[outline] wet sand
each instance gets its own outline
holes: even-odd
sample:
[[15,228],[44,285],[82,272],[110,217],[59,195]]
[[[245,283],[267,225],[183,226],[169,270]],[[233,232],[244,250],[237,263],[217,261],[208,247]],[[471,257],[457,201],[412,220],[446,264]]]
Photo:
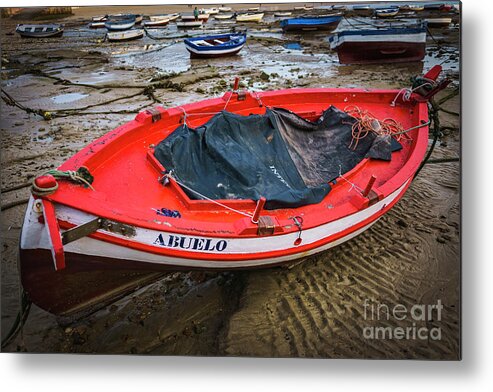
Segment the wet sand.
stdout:
[[[228,273],[170,273],[153,283],[82,319],[69,323],[33,306],[21,334],[3,351],[95,353],[117,353],[291,357],[456,359],[460,356],[460,239],[459,163],[427,164],[401,201],[372,228],[349,242],[286,268]],[[48,121],[2,102],[1,127],[2,207],[25,200],[29,195],[29,187],[8,191],[13,186],[25,184],[45,170],[56,167],[91,141],[134,117],[139,110],[160,103],[168,107],[224,94],[238,74],[245,86],[255,91],[293,87],[331,87],[400,88],[408,86],[410,77],[441,63],[454,82],[438,99],[447,95],[458,86],[458,29],[433,29],[424,64],[340,66],[335,53],[329,51],[325,34],[282,35],[272,16],[259,26],[249,26],[249,42],[237,57],[207,61],[191,60],[179,37],[198,33],[170,28],[151,31],[156,40],[148,36],[141,40],[118,45],[101,42],[105,32],[86,28],[88,16],[104,14],[107,10],[79,8],[75,15],[62,21],[68,26],[62,39],[24,40],[12,33],[18,21],[2,20],[2,88],[24,106],[50,112],[54,118]],[[362,330],[367,325],[408,326],[410,320],[367,320],[364,300],[391,305],[433,304],[440,300],[444,307],[441,320],[418,322],[418,327],[441,327],[441,340],[400,339],[374,340],[364,338]],[[25,203],[2,211],[2,339],[6,334],[18,311],[17,250]],[[459,116],[441,111],[440,119],[444,134],[431,159],[459,157]],[[442,105],[448,112],[459,112],[461,98],[457,95]],[[207,32],[228,28],[209,21]],[[145,14],[175,11],[169,8],[149,11],[138,8]],[[161,83],[150,95],[145,86],[157,82]]]

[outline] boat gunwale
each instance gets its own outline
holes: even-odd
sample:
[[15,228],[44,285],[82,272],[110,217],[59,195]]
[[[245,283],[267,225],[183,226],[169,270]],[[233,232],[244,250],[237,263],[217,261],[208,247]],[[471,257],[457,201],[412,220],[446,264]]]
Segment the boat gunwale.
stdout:
[[[131,133],[141,131],[150,120],[148,115],[140,113],[136,119],[109,132],[80,151],[60,166],[59,170],[75,170],[82,165],[91,168],[103,148],[107,148],[113,142],[124,136],[130,137]],[[406,181],[413,176],[422,159],[413,159],[416,155],[416,151],[424,156],[427,146],[427,132],[423,132],[417,132],[417,137],[409,151],[409,155],[398,171],[383,184],[378,187],[378,192],[385,196],[391,193]],[[111,203],[97,200],[97,195],[93,197],[91,191],[85,189],[85,197],[99,203],[97,211],[78,208],[82,211],[102,217],[145,228],[156,230],[162,230],[163,226],[147,219],[138,219],[114,213],[114,207]],[[167,109],[161,108],[160,112],[172,123],[168,127],[167,134],[173,132],[183,116],[183,111],[199,114],[211,106],[224,105],[224,102],[229,100],[232,93],[227,93],[221,98],[216,98],[186,105],[179,107]],[[287,92],[293,94],[295,90],[305,95],[308,90],[315,94],[320,93],[355,94],[386,94],[390,96],[395,96],[399,90],[385,90],[371,91],[363,89],[292,89],[258,94],[265,103],[268,99]],[[201,200],[192,200],[176,191],[175,195],[186,201],[185,207],[195,207],[199,210],[225,212],[224,207],[219,209],[213,202]],[[243,199],[237,200],[217,200],[233,208],[245,208],[253,212],[256,204],[253,200]],[[193,222],[200,221],[191,219],[180,219],[180,225],[172,220],[172,231],[183,234],[197,234],[186,229]],[[348,172],[343,174],[343,178],[350,179],[368,165],[368,160],[364,159]],[[428,120],[426,103],[414,103],[419,111],[418,121],[423,123]],[[73,208],[74,206],[57,197],[57,193],[46,197],[53,202],[63,204]],[[318,225],[338,219],[342,216],[351,215],[347,213],[341,213],[340,216],[335,214],[331,220],[326,219]],[[326,203],[332,192],[329,193],[317,206]],[[283,211],[287,209],[266,211],[268,215],[276,215],[276,211]],[[292,210],[294,215],[298,211],[312,206],[304,206]],[[342,211],[348,202],[344,203],[337,207]],[[208,121],[213,116],[203,116],[204,122]],[[234,228],[234,222],[228,222],[224,224]],[[338,180],[333,187],[333,191],[338,185],[343,183]],[[145,139],[149,141],[149,134],[137,140]],[[63,188],[70,185],[63,183],[59,188]],[[154,164],[154,171],[158,169]],[[196,104],[202,104],[199,108]],[[106,157],[105,161],[112,157]],[[249,111],[251,107],[244,110]],[[359,211],[355,209],[352,213]],[[162,136],[163,129],[160,130]]]

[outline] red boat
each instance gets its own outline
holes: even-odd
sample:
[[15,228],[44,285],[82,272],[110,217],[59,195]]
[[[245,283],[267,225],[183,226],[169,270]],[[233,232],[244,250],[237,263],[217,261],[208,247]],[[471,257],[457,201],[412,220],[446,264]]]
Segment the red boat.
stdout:
[[[157,271],[186,269],[227,270],[276,266],[326,250],[360,234],[382,217],[405,193],[425,154],[428,142],[428,111],[425,98],[415,92],[407,95],[395,90],[325,89],[296,89],[254,93],[235,90],[222,97],[168,109],[159,107],[139,113],[134,120],[96,140],[52,172],[36,179],[22,229],[20,248],[20,268],[23,288],[35,304],[53,313],[67,315],[93,304],[128,278],[144,279]],[[372,127],[384,126],[384,119],[392,118],[391,125],[401,133],[358,132],[358,127],[369,112],[373,118]]]

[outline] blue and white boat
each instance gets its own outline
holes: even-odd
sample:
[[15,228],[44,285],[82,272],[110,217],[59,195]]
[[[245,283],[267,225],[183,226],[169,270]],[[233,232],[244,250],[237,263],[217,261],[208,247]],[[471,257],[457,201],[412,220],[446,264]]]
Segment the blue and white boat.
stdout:
[[332,31],[336,29],[340,22],[342,18],[342,14],[335,14],[333,15],[309,16],[305,16],[294,18],[286,19],[282,20],[280,24],[283,31],[308,31],[319,30]]
[[55,37],[59,37],[63,35],[64,29],[63,25],[57,24],[18,24],[16,28],[16,32],[24,38],[40,38]]
[[385,8],[375,9],[374,14],[377,17],[385,18],[388,17],[393,17],[397,15],[399,11],[399,8],[397,7],[392,7],[388,8]]
[[422,61],[425,55],[426,41],[426,23],[418,23],[420,24],[397,27],[390,27],[378,29],[363,29],[343,31],[337,33],[330,37],[329,40],[331,49],[337,52],[340,64],[357,64],[386,63],[407,62]]
[[205,36],[186,39],[184,41],[186,49],[189,51],[192,58],[206,58],[227,56],[237,54],[243,47],[246,43],[246,34],[229,33],[219,35]]
[[135,26],[136,22],[136,15],[119,15],[117,16],[110,16],[105,22],[105,26],[107,30],[112,31],[121,31],[128,30]]

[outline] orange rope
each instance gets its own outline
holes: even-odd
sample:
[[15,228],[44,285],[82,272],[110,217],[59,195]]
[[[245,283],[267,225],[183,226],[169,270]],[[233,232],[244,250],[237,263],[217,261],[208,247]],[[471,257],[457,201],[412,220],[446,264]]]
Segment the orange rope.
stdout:
[[404,134],[404,130],[403,126],[392,118],[386,118],[383,120],[379,120],[372,114],[366,110],[363,110],[354,105],[350,105],[343,110],[349,115],[353,117],[357,120],[352,126],[352,139],[349,148],[356,149],[360,140],[364,139],[371,131],[379,135],[395,135],[397,141],[399,141]]

